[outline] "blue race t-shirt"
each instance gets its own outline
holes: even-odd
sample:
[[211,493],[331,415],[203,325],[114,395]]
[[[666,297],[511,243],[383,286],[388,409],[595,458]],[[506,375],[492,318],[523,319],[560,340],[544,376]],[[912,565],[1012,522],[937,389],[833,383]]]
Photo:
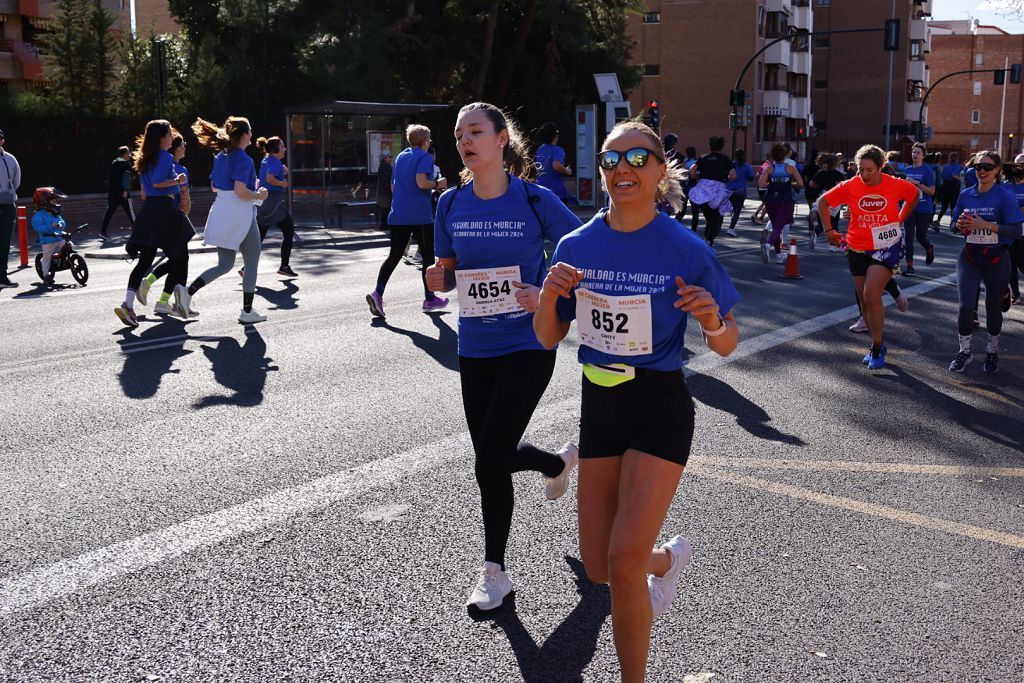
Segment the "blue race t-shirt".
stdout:
[[963,176],[963,167],[956,163],[949,163],[942,168],[941,177],[943,181],[953,181],[960,182],[956,176]]
[[537,184],[550,190],[560,198],[566,198],[567,192],[563,175],[554,170],[553,165],[555,161],[565,164],[566,154],[563,148],[557,145],[544,143],[539,147],[536,154],[535,163],[538,172],[537,177]]
[[215,156],[211,178],[211,185],[219,191],[233,191],[235,180],[242,181],[250,191],[255,191],[257,178],[253,159],[242,149],[235,149],[229,153],[222,151]]
[[746,190],[749,183],[755,176],[754,171],[750,164],[740,164],[734,160],[732,163],[736,173],[736,180],[727,181],[726,188],[734,192],[741,190]]
[[265,187],[269,193],[283,193],[286,189],[276,185],[272,185],[267,182],[267,175],[272,174],[279,181],[286,179],[287,175],[282,160],[270,155],[266,155],[261,162],[258,175],[261,187]]
[[186,167],[179,163],[175,162],[174,166],[175,174],[185,174],[185,182],[184,186],[180,185],[178,187],[178,192],[175,196],[175,201],[176,207],[180,209],[182,200],[181,193],[181,187],[190,188],[190,175]]
[[[457,271],[520,266],[521,283],[540,286],[547,272],[544,250],[544,240],[556,242],[581,225],[581,220],[548,190],[512,176],[507,192],[500,197],[483,201],[472,192],[472,182],[461,188],[448,189],[440,198],[435,223],[435,256],[439,258],[456,258]],[[458,324],[458,354],[474,358],[493,357],[524,350],[542,350],[533,330],[533,313],[520,311],[489,317],[460,317]]]
[[1019,206],[1024,207],[1024,183],[1014,183],[1004,182],[1004,186],[1013,194]]
[[965,188],[972,188],[978,186],[978,180],[976,171],[972,166],[963,173],[963,183]]
[[177,185],[161,188],[154,188],[153,184],[174,180],[176,176],[175,165],[172,155],[165,150],[161,150],[149,168],[140,174],[140,181],[146,197],[159,196],[170,196],[181,192]]
[[[607,365],[617,363],[663,371],[675,371],[682,367],[682,353],[688,315],[673,306],[678,300],[676,276],[680,276],[688,284],[702,287],[711,292],[724,317],[739,300],[739,295],[713,249],[704,240],[669,216],[660,213],[648,224],[639,230],[627,233],[613,230],[606,221],[607,212],[602,212],[560,241],[551,262],[564,262],[585,272],[580,287],[599,294],[617,296],[651,294],[653,348],[649,354],[630,356],[611,355],[584,345],[579,346],[578,359],[582,363]],[[559,298],[557,306],[560,319],[567,322],[576,317],[576,290],[570,300]],[[591,323],[577,320],[578,325]]]
[[433,223],[434,219],[430,189],[420,189],[416,183],[417,174],[424,173],[429,180],[433,178],[434,159],[427,151],[420,148],[406,148],[396,157],[392,174],[392,205],[388,220],[388,225],[423,225]]
[[[922,185],[931,187],[935,190],[935,176],[933,171],[930,166],[922,164],[920,167],[910,166],[904,171],[907,178],[919,181]],[[913,213],[933,213],[933,197],[919,190],[920,196],[917,204]]]
[[[996,184],[989,191],[982,193],[975,187],[966,188],[961,192],[952,216],[951,225],[955,225],[964,212],[976,213],[982,220],[1003,225],[1020,225],[1024,220],[1024,215],[1012,191],[1004,185]],[[999,244],[1010,245],[1020,234],[1019,227],[1016,235],[1004,235],[1003,229],[998,233]]]

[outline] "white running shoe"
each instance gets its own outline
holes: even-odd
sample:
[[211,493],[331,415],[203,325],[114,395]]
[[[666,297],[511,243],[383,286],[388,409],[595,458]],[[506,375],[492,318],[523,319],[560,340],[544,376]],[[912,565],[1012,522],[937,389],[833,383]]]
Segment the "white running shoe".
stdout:
[[734,229],[726,229],[726,234],[731,237],[738,237],[738,232]]
[[577,446],[571,442],[566,444],[557,454],[564,463],[563,471],[555,477],[551,478],[545,477],[545,495],[548,500],[555,500],[561,497],[566,492],[572,472],[578,464],[579,456],[579,452]]
[[191,296],[185,286],[181,284],[175,286],[173,293],[175,300],[175,305],[183,311],[187,313],[191,308]]
[[173,314],[173,308],[170,302],[158,302],[154,306],[154,313],[159,314]]
[[868,327],[863,317],[859,317],[857,321],[852,324],[848,329],[851,332],[860,333],[864,333],[868,332]]
[[252,324],[266,321],[267,317],[258,313],[253,309],[247,312],[243,310],[238,318],[238,322],[244,324]]
[[144,277],[136,292],[136,299],[142,306],[146,306],[148,295],[151,285]]
[[780,252],[776,254],[776,264],[784,264],[788,258],[788,254],[784,251],[780,251]]
[[480,569],[480,573],[476,584],[465,606],[484,611],[492,610],[502,605],[504,599],[513,589],[512,583],[506,572],[496,563],[485,561]]
[[899,311],[906,313],[909,309],[909,301],[907,297],[901,291],[899,296],[896,300],[896,304]]
[[809,246],[811,250],[815,250],[817,242],[817,235],[815,232],[811,232],[809,239]]
[[669,551],[672,561],[670,568],[663,578],[648,574],[648,585],[654,618],[661,616],[667,609],[676,596],[678,575],[688,564],[692,557],[692,547],[688,540],[681,535],[677,535],[661,547]]

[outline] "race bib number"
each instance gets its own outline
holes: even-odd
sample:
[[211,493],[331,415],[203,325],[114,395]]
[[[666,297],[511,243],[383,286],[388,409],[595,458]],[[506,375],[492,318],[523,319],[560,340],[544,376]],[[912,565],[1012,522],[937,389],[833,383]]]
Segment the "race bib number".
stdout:
[[871,229],[873,244],[873,249],[878,250],[888,248],[900,242],[902,238],[902,226],[896,223],[886,225],[873,227]]
[[512,266],[492,269],[456,270],[456,279],[461,317],[483,317],[523,311],[515,297],[515,289],[511,282],[520,280],[520,266]]
[[966,236],[967,242],[973,244],[991,245],[999,242],[998,234],[989,230],[975,230]]
[[613,296],[598,294],[585,289],[576,289],[576,309],[580,343],[605,353],[621,356],[636,356],[650,354],[653,349],[651,298],[649,294],[641,295]]

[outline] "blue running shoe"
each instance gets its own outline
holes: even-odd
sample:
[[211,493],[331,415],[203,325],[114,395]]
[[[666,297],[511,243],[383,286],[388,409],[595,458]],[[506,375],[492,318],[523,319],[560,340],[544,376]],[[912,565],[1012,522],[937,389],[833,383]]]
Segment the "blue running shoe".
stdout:
[[872,351],[869,354],[867,365],[868,369],[873,370],[882,369],[885,364],[885,359],[887,348],[883,342],[876,357]]

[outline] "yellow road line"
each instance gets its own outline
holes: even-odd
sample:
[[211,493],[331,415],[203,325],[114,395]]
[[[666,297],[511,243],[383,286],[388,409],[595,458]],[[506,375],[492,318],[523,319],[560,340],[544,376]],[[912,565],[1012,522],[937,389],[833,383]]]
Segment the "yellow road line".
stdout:
[[699,465],[736,468],[752,468],[772,470],[865,472],[888,474],[916,474],[966,476],[988,476],[1010,478],[1024,478],[1024,467],[992,467],[882,462],[774,459],[770,458],[735,458],[723,456],[695,456],[690,460]]
[[957,535],[1018,549],[1024,550],[1024,537],[1016,535],[911,512],[890,507],[822,493],[801,487],[701,467],[694,473],[698,476],[820,504],[904,523],[928,529]]

